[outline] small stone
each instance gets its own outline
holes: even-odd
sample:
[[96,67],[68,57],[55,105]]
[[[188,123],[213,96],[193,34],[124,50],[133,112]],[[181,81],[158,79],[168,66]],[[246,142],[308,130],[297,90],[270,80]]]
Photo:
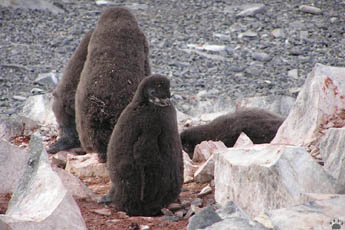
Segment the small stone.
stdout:
[[147,225],[140,225],[140,230],[148,230],[151,228]]
[[252,54],[253,59],[259,61],[263,62],[267,62],[271,60],[273,58],[270,55],[263,52],[256,52]]
[[185,216],[183,217],[186,219],[187,219],[193,215],[195,214],[195,213],[191,207],[187,212]]
[[242,72],[244,69],[244,67],[238,66],[231,66],[230,69],[231,71],[236,72]]
[[258,37],[258,33],[251,31],[245,31],[247,32],[240,33],[238,36],[239,39],[246,38],[254,38]]
[[308,39],[309,33],[308,31],[300,31],[300,38],[305,40]]
[[52,156],[51,160],[52,164],[56,165],[58,167],[65,168],[67,163],[67,155],[70,153],[63,151],[61,151],[57,153]]
[[198,198],[194,199],[191,203],[191,205],[196,205],[194,206],[201,207],[202,205],[202,199]]
[[181,204],[175,203],[171,203],[168,207],[168,209],[172,211],[176,211],[182,208],[183,206]]
[[314,14],[321,14],[322,12],[323,11],[319,8],[307,5],[301,5],[299,8],[299,10],[303,11],[302,12]]
[[166,208],[162,208],[161,211],[165,216],[172,216],[173,214],[174,213],[170,210]]
[[13,97],[14,100],[23,101],[25,101],[27,98],[23,96],[15,95]]
[[193,182],[193,177],[189,176],[185,176],[184,179],[184,183],[187,184]]
[[42,85],[51,86],[55,87],[57,84],[59,80],[59,78],[61,74],[57,73],[53,71],[54,72],[47,73],[43,73],[38,75],[38,76],[34,81],[34,82]]
[[124,212],[121,211],[117,212],[117,213],[119,217],[119,218],[124,219],[128,218],[129,216]]
[[177,217],[182,218],[183,218],[183,216],[188,212],[185,210],[178,210],[180,211],[176,211],[175,214]]
[[122,221],[118,219],[112,219],[110,220],[106,220],[107,223],[116,223]]
[[100,215],[107,216],[111,216],[111,210],[105,208],[101,209],[96,209],[91,211],[93,212]]
[[171,216],[164,216],[160,218],[160,220],[165,221],[176,222],[180,220],[179,217],[173,215]]
[[293,78],[298,79],[298,69],[293,69],[289,71],[288,72],[288,76]]
[[277,38],[281,38],[285,37],[285,33],[284,32],[281,28],[277,28],[277,29],[272,30],[272,32],[271,32],[274,37]]
[[198,197],[202,197],[206,195],[211,193],[212,191],[212,187],[211,189],[210,185],[208,185],[202,189],[198,195]]
[[338,20],[338,18],[336,17],[331,17],[330,22],[333,23],[337,22]]
[[190,206],[191,204],[191,202],[187,200],[183,200],[181,203],[182,208],[183,207]]
[[41,94],[45,91],[39,88],[34,88],[29,92],[32,92],[30,93],[34,95]]
[[259,13],[261,13],[265,11],[265,5],[263,4],[253,4],[249,5],[238,14],[237,13],[237,17],[240,17],[253,16]]

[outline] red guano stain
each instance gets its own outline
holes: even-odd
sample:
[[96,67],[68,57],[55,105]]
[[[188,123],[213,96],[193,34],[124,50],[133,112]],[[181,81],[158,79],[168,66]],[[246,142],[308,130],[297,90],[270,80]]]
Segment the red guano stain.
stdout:
[[330,77],[326,77],[325,81],[324,79],[324,84],[325,88],[324,86],[323,89],[324,91],[332,85],[334,86],[333,88],[333,92],[336,97],[339,93],[338,91],[338,87],[334,85],[333,81]]
[[333,86],[333,82],[331,78],[327,77],[326,78],[324,81],[324,85],[325,83],[326,88],[330,88],[328,87],[332,84]]

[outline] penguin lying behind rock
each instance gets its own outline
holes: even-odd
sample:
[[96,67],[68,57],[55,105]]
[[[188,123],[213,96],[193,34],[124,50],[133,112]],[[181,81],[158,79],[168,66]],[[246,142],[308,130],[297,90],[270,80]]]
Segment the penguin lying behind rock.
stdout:
[[151,74],[148,55],[148,43],[144,34],[141,30],[134,16],[128,9],[121,7],[113,7],[105,10],[98,21],[89,43],[87,57],[76,92],[75,107],[76,105],[76,125],[82,147],[86,152],[97,152],[101,162],[106,162],[106,153],[108,142],[114,127],[121,112],[130,102],[140,81]]
[[117,210],[125,211],[129,216],[150,216],[160,214],[160,210],[176,200],[181,190],[183,182],[183,167],[182,148],[178,131],[176,114],[176,110],[170,101],[170,83],[168,79],[160,75],[153,75],[142,80],[131,103],[125,109],[121,114],[111,136],[107,151],[107,155],[108,159],[107,164],[110,177],[112,184],[108,195],[103,197],[102,202],[112,202]]
[[203,141],[211,140],[214,141],[221,141],[228,147],[232,147],[236,142],[242,131],[252,140],[254,144],[269,143],[275,136],[280,126],[285,119],[281,116],[259,108],[248,108],[246,109],[241,109],[233,113],[226,114],[215,119],[207,124],[192,127],[182,131],[180,135],[183,148],[189,155],[192,160],[195,146]]

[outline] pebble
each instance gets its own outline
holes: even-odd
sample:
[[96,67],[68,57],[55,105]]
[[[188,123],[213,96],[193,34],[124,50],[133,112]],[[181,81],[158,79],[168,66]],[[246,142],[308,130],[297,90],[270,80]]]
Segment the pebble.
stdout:
[[263,62],[267,62],[271,60],[272,58],[269,54],[262,52],[256,52],[252,54],[253,59],[259,61]]
[[164,216],[160,218],[160,220],[165,221],[176,222],[180,220],[180,218],[174,215],[170,216]]
[[258,33],[251,31],[247,31],[243,33],[240,33],[238,36],[239,39],[246,38],[253,38],[251,39],[258,37]]
[[240,17],[253,16],[259,13],[261,13],[265,11],[265,5],[263,4],[254,4],[246,6],[246,8],[239,13],[238,12],[237,17]]
[[212,191],[212,189],[210,185],[208,185],[202,189],[198,195],[198,197],[202,197],[206,195],[211,193]]
[[176,211],[182,208],[183,206],[180,204],[176,203],[172,203],[168,205],[168,209],[172,211]]
[[321,14],[322,12],[323,11],[319,8],[307,5],[301,5],[300,7],[299,5],[299,10],[303,11],[302,12],[314,14]]
[[109,209],[104,208],[102,209],[96,209],[91,211],[93,212],[100,215],[107,216],[111,216],[111,210]]
[[294,78],[296,78],[297,80],[298,76],[298,69],[293,69],[288,71],[288,76]]
[[276,38],[283,38],[285,37],[285,33],[284,33],[283,29],[279,28],[272,30],[271,34]]

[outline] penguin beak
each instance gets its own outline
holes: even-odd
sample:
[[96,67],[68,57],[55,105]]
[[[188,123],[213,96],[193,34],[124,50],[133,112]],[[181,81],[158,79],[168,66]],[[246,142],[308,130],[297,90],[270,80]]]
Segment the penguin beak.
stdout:
[[160,107],[165,107],[170,106],[171,103],[170,98],[166,97],[167,98],[163,98],[153,97],[148,100],[155,105],[159,106]]

